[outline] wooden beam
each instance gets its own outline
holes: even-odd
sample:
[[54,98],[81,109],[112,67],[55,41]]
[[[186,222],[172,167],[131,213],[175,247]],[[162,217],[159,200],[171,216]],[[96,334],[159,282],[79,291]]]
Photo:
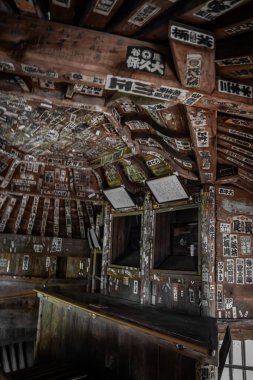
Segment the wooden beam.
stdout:
[[89,257],[90,251],[87,239],[77,239],[57,238],[23,235],[9,234],[1,233],[0,249],[0,253],[2,254],[10,252],[14,254],[40,255],[55,256],[60,256],[85,257]]
[[[216,99],[216,93],[211,96],[215,98],[209,101],[204,94],[198,91],[196,99],[196,91],[190,91],[179,84],[170,68],[166,65],[165,76],[159,76],[154,74],[127,70],[123,68],[126,55],[127,47],[133,45],[152,48],[156,51],[163,52],[158,45],[132,40],[127,38],[109,35],[104,33],[51,23],[50,24],[42,20],[37,20],[36,24],[32,19],[26,18],[19,19],[0,14],[0,20],[3,30],[0,54],[0,60],[8,63],[10,71],[14,67],[14,73],[21,73],[28,76],[40,77],[65,82],[70,80],[76,73],[87,82],[87,77],[91,84],[100,76],[101,86],[110,91],[120,91],[139,96],[145,96],[164,101],[173,99],[191,106],[195,98],[195,104],[204,108],[218,109],[222,107],[227,112],[244,112],[245,116],[253,118],[253,113],[249,112],[247,104],[252,104],[252,100],[244,97],[224,96],[224,93]],[[55,99],[51,101],[62,103],[70,100]],[[92,110],[92,106],[87,107],[79,103],[82,108]],[[103,109],[97,107],[96,111],[103,111]],[[27,94],[28,98],[36,95]],[[62,46],[60,40],[65,40]],[[78,83],[79,79],[71,81]],[[86,44],[81,43],[85,38]],[[121,78],[117,77],[120,72]]]
[[213,183],[216,179],[217,154],[216,149],[216,112],[214,111],[199,109],[191,107],[187,107],[188,115],[187,113],[190,128],[191,138],[193,144],[199,170],[200,179],[202,184],[207,183]]
[[[105,83],[105,76],[109,74],[116,74],[121,67],[126,57],[127,47],[132,45],[152,48],[157,51],[164,52],[164,49],[154,44],[144,42],[90,30],[77,28],[70,26],[53,23],[49,23],[43,20],[34,20],[24,17],[20,18],[7,16],[6,14],[0,14],[0,22],[3,32],[1,38],[1,44],[0,59],[9,63],[10,71],[16,73],[59,81],[73,80],[76,73],[83,75],[85,80],[91,83]],[[176,82],[175,76],[167,66],[165,75]],[[157,75],[150,75],[153,80],[157,80]],[[138,76],[143,79],[143,74],[139,73]]]
[[[204,95],[203,93],[185,89],[180,86],[175,87],[170,86],[169,81],[167,86],[165,81],[161,87],[155,87],[155,84],[151,82],[141,81],[132,78],[113,76],[107,76],[106,89],[113,91],[117,91],[132,95],[154,99],[160,102],[163,101],[171,101],[176,102],[173,104],[182,103],[180,104],[190,105],[207,109],[211,109],[253,119],[253,115],[252,106],[253,102],[252,97],[253,90],[252,86],[244,83],[235,84],[229,85],[227,90],[223,88],[231,81],[221,80],[217,81],[216,88],[217,88],[212,95]],[[246,90],[246,96],[242,93]],[[223,84],[222,89],[220,84]]]
[[214,62],[215,56],[215,44],[213,35],[207,31],[179,23],[172,22],[169,27],[169,40],[173,55],[174,63],[181,83],[183,87],[210,94],[213,92],[215,85],[215,66]]

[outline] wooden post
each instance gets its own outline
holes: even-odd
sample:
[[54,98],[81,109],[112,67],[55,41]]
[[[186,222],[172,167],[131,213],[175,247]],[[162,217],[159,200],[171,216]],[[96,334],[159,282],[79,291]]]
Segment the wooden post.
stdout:
[[151,195],[148,191],[145,196],[144,205],[142,229],[142,233],[141,260],[141,281],[140,300],[141,304],[151,304],[150,277],[150,265],[151,267],[150,259],[152,255],[152,243],[151,239],[153,227],[154,218],[153,216]]

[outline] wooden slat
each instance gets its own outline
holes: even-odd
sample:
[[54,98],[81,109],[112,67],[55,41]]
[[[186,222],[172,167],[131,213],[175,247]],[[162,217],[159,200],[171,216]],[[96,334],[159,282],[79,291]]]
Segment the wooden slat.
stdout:
[[[18,46],[20,40],[28,40],[32,45],[33,49],[20,54],[24,55],[21,62],[40,67],[44,72],[43,77],[47,79],[51,79],[65,81],[65,78],[72,78],[71,73],[80,73],[86,76],[104,78],[109,73],[116,73],[124,61],[126,54],[127,46],[132,45],[133,40],[107,34],[100,32],[70,27],[66,25],[62,25],[51,23],[49,27],[47,22],[40,20],[34,21],[28,18],[14,19],[2,14],[0,19],[4,32],[1,37],[3,42],[0,54],[0,59],[13,63],[15,67],[15,72],[25,74],[19,62],[12,59],[10,54],[13,46]],[[161,50],[158,46],[140,41],[135,41],[136,46],[143,46]],[[167,68],[166,75],[175,80],[171,70]],[[48,64],[51,68],[50,73],[46,73]],[[154,80],[157,79],[155,75],[151,76]],[[41,39],[41,33],[43,30],[43,39]],[[81,42],[85,39],[85,45]],[[15,29],[15,35],[12,33]],[[63,42],[63,46],[59,47]],[[92,48],[96,45],[96,49]]]

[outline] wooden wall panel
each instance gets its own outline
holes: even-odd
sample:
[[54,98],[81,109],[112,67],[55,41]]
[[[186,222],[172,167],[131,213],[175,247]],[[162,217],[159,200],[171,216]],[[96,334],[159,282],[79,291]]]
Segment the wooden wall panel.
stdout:
[[158,307],[166,307],[171,310],[176,311],[183,312],[187,314],[200,315],[201,311],[201,280],[200,276],[189,275],[178,274],[174,272],[173,274],[165,271],[158,271],[153,270],[151,276],[151,299],[152,304]]
[[217,253],[216,262],[217,302],[216,313],[219,318],[234,318],[232,319],[252,318],[253,313],[252,300],[253,268],[252,236],[253,232],[253,203],[252,196],[248,193],[231,186],[217,186],[216,190],[217,204],[217,232],[216,249]]
[[[106,320],[95,315],[76,308],[53,301],[46,300],[42,299],[42,317],[40,323],[40,329],[41,333],[39,343],[37,347],[37,358],[40,360],[46,360],[50,358],[65,360],[88,369],[94,375],[98,375],[103,376],[107,371],[111,379],[120,377],[123,380],[135,380],[139,379],[152,380],[162,380],[167,379],[169,374],[171,380],[178,380],[183,379],[191,380],[195,379],[195,361],[190,358],[185,358],[178,352],[174,351],[163,343],[148,337],[141,333],[134,332],[131,328],[114,323],[110,320]],[[179,367],[174,364],[179,362],[183,365]]]
[[46,255],[50,256],[53,255],[62,256],[85,257],[89,257],[90,251],[89,245],[87,239],[76,239],[74,246],[72,239],[52,238],[46,237],[21,235],[9,234],[1,234],[2,238],[0,242],[0,253],[7,253],[34,254],[38,254],[38,256]]

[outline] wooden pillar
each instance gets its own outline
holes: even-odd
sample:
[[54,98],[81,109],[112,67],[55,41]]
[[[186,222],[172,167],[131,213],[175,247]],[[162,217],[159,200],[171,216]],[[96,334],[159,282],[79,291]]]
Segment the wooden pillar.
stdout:
[[142,235],[141,261],[141,283],[140,300],[141,304],[151,304],[150,277],[150,273],[152,252],[153,242],[153,233],[152,235],[154,217],[152,207],[152,202],[151,198],[150,193],[146,193],[144,202]]
[[207,316],[211,316],[215,317],[215,307],[216,303],[215,288],[215,259],[216,255],[215,248],[216,221],[215,210],[215,190],[214,186],[205,186],[202,193],[201,210],[201,242],[202,264],[202,314]]
[[110,242],[112,230],[112,226],[111,207],[108,205],[105,206],[104,215],[104,230],[103,241],[102,258],[101,279],[101,293],[105,295],[108,293],[107,284],[107,271],[109,260],[110,250],[110,246],[111,248]]

